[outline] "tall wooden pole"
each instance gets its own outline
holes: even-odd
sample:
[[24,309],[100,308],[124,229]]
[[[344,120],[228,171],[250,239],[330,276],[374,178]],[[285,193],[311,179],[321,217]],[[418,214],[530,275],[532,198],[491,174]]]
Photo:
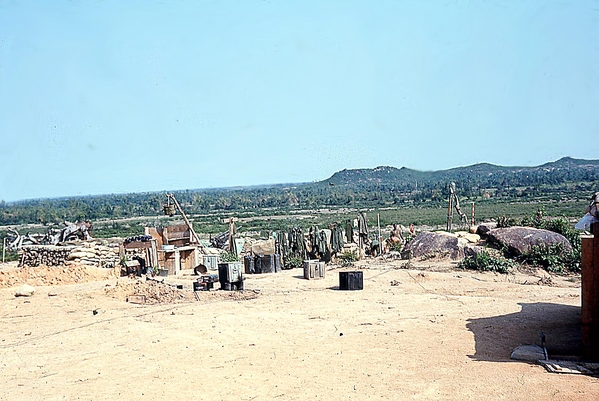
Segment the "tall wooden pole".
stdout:
[[453,207],[453,192],[451,186],[450,187],[450,192],[448,204],[448,210],[447,221],[446,230],[451,233],[452,227]]
[[5,256],[6,240],[6,236],[3,240],[3,244],[2,259],[2,263],[5,263]]
[[475,224],[475,203],[473,202],[471,202],[471,225],[474,226]]
[[380,221],[380,213],[377,213],[377,220],[379,236],[379,254],[380,256],[383,252],[382,251],[382,239]]
[[[174,194],[167,194],[167,197],[171,199],[181,214],[190,231],[190,237],[194,239],[197,244],[198,244],[203,251],[204,247],[203,245],[202,245],[198,236],[194,230],[192,225],[178,202],[174,196]],[[192,242],[194,241],[189,241]]]

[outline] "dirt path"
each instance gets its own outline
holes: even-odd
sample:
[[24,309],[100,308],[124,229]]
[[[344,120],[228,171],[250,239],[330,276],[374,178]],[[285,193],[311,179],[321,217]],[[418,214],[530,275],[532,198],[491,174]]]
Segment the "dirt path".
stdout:
[[[565,355],[580,352],[580,283],[554,278],[556,286],[522,285],[539,281],[540,277],[522,275],[506,276],[459,271],[427,271],[396,269],[396,265],[364,265],[364,291],[338,291],[338,271],[328,271],[325,281],[303,280],[299,269],[269,275],[247,276],[245,295],[220,292],[200,293],[201,302],[156,305],[134,305],[107,294],[117,280],[38,288],[32,298],[14,298],[14,288],[0,289],[0,362],[1,400],[115,400],[153,400],[176,399],[236,400],[377,399],[385,400],[422,399],[599,400],[599,379],[586,376],[548,374],[540,365],[510,361],[510,351],[520,344],[538,343],[539,332],[545,331],[550,352]],[[191,289],[191,278],[175,280]]]

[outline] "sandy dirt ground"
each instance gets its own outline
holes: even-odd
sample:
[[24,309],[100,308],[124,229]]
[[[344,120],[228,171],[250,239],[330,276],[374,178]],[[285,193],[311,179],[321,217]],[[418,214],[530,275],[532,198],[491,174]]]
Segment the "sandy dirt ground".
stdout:
[[408,400],[599,400],[599,379],[592,376],[549,374],[541,365],[509,360],[510,353],[517,345],[539,343],[539,333],[544,330],[551,356],[580,354],[580,280],[575,277],[545,277],[537,273],[506,275],[455,270],[449,262],[428,262],[417,263],[410,269],[400,268],[400,263],[361,262],[358,267],[364,270],[364,291],[338,291],[338,269],[328,271],[325,280],[304,280],[300,268],[276,274],[246,276],[245,292],[201,291],[199,303],[192,297],[192,277],[166,279],[173,284],[184,284],[183,296],[168,296],[168,303],[138,305],[124,301],[136,285],[134,279],[96,276],[101,280],[59,285],[37,285],[33,297],[14,297],[16,286],[0,288],[0,400],[158,400],[181,399],[208,400]]

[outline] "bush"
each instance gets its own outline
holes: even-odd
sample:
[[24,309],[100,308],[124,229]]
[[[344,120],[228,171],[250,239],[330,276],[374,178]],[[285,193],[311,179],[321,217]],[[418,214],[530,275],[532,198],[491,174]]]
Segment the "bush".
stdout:
[[239,257],[234,253],[229,252],[225,252],[220,255],[220,257],[221,261],[226,263],[227,262],[235,262],[239,261]]
[[570,252],[566,250],[564,244],[558,243],[559,244],[533,246],[529,252],[527,252],[520,257],[523,262],[532,265],[541,267],[550,272],[557,273],[562,273],[566,271],[576,272],[580,271],[580,256],[576,250]]
[[359,259],[358,258],[357,254],[353,251],[347,251],[339,255],[339,258],[343,267],[347,267],[352,266],[354,262],[355,262]]
[[497,217],[497,227],[500,228],[504,228],[511,227],[517,225],[517,223],[515,219],[505,215],[502,215]]
[[298,268],[303,266],[303,260],[301,257],[297,256],[291,256],[287,258],[286,258],[284,263],[286,268]]
[[494,257],[488,252],[483,250],[474,256],[468,256],[459,263],[458,267],[466,269],[482,271],[491,271],[505,274],[509,272],[509,270],[515,266],[514,262],[503,257]]

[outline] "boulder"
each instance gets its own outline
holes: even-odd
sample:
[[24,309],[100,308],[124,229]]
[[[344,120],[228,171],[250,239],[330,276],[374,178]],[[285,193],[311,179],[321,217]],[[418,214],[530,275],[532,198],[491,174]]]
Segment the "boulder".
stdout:
[[501,256],[501,254],[498,250],[484,246],[474,245],[468,245],[464,247],[464,255],[467,257],[474,257],[481,253],[482,252],[486,252],[492,256],[497,257]]
[[488,231],[488,239],[502,247],[506,246],[510,252],[517,256],[527,252],[531,250],[532,246],[544,245],[548,246],[563,243],[566,251],[572,251],[572,247],[568,240],[560,234],[551,231],[529,227],[516,227],[498,228]]
[[447,256],[453,260],[464,258],[464,242],[459,240],[457,235],[445,232],[425,232],[420,233],[411,241],[407,244],[404,250],[407,251],[411,251],[413,257],[432,256],[432,255],[444,257]]
[[477,234],[475,234],[463,231],[459,231],[454,234],[456,234],[458,238],[462,238],[466,239],[469,243],[473,243],[474,244],[479,242],[481,237]]
[[476,230],[476,234],[483,236],[487,235],[487,233],[493,229],[497,228],[497,223],[495,222],[484,222],[479,224]]
[[15,296],[18,297],[22,296],[24,297],[28,297],[32,296],[35,292],[35,288],[30,285],[26,284],[24,284],[16,290]]

